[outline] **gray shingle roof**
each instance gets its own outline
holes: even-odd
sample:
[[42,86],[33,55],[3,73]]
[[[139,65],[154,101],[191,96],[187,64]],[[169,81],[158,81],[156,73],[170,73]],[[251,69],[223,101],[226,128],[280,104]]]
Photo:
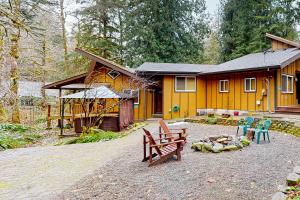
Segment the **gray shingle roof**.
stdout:
[[152,63],[146,62],[136,69],[136,72],[150,72],[160,74],[174,73],[175,74],[185,73],[198,74],[210,74],[226,72],[245,71],[257,70],[261,69],[285,67],[292,62],[300,58],[300,49],[294,48],[291,48],[283,50],[271,51],[249,54],[233,60],[217,65],[193,64],[184,64],[162,63]]
[[215,73],[225,72],[238,71],[244,71],[249,70],[262,69],[270,67],[280,67],[282,68],[286,66],[292,62],[300,58],[300,50],[296,48],[289,48],[289,49],[273,51],[269,51],[257,53],[249,54],[233,60],[217,65],[217,66],[206,71],[203,71],[202,74]]
[[215,65],[198,64],[194,64],[166,63],[158,63],[146,62],[136,69],[136,71],[137,73],[142,72],[151,72],[160,74],[169,73],[179,73],[177,74],[184,73],[194,73],[196,74],[202,71],[205,71]]

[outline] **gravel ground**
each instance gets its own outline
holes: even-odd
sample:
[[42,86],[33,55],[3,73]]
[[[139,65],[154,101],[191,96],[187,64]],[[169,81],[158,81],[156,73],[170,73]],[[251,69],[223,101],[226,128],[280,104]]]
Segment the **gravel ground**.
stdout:
[[149,168],[146,163],[141,162],[142,156],[142,142],[126,150],[118,157],[112,160],[98,170],[92,175],[87,176],[57,197],[57,199],[141,199],[183,199],[220,200],[269,199],[277,189],[279,185],[284,185],[287,174],[290,173],[295,165],[300,165],[300,139],[293,136],[274,132],[270,133],[271,139],[271,143],[256,144],[252,142],[250,146],[238,151],[232,152],[224,152],[219,154],[194,152],[190,149],[191,141],[209,135],[227,134],[234,135],[236,127],[211,126],[209,125],[189,124],[189,132],[188,142],[185,146],[181,163],[174,160]]

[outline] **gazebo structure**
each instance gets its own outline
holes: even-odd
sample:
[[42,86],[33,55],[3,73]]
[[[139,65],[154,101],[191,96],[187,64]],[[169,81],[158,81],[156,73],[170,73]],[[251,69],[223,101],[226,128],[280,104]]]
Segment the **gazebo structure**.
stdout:
[[[61,135],[63,135],[64,120],[68,120],[71,125],[74,125],[75,131],[77,133],[81,133],[84,126],[97,126],[103,130],[116,131],[120,131],[134,123],[134,104],[133,99],[130,95],[123,93],[118,93],[111,89],[106,86],[101,86],[96,88],[86,90],[76,93],[67,95],[60,97],[61,101],[61,116],[59,117],[60,121]],[[65,108],[66,103],[70,105],[70,112],[66,113]]]

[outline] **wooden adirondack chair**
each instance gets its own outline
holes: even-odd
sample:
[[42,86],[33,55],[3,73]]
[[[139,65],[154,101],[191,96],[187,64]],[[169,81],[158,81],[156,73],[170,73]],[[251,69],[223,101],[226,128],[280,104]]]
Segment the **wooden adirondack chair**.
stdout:
[[[154,139],[150,132],[148,130],[144,129],[143,129],[145,133],[144,138],[144,157],[143,162],[149,160],[149,167],[163,162],[172,157],[175,155],[177,156],[177,160],[180,161],[181,159],[181,155],[182,145],[184,141],[182,140],[178,140],[162,144],[158,144],[155,142],[161,140],[159,139]],[[149,142],[149,156],[147,156],[147,149],[146,147]],[[159,156],[159,158],[154,160],[153,158],[157,156]],[[156,153],[153,153],[153,148],[155,149]]]
[[[159,122],[160,125],[159,130],[159,136],[161,139],[162,142],[163,136],[165,136],[164,139],[170,138],[168,140],[168,142],[172,142],[174,139],[174,141],[179,140],[183,140],[185,144],[186,142],[187,135],[186,130],[188,128],[174,129],[170,129],[162,119],[160,119]],[[172,136],[174,135],[177,135],[177,137]],[[177,132],[174,132],[175,131]]]

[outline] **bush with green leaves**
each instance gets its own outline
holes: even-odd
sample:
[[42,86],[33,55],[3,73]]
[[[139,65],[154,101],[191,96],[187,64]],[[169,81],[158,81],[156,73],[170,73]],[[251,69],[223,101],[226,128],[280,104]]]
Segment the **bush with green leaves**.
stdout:
[[102,141],[106,141],[119,138],[121,135],[115,132],[109,131],[104,131],[100,129],[96,129],[92,128],[91,129],[90,133],[85,133],[81,134],[79,138],[76,138],[68,141],[64,144],[68,144],[85,143],[89,143]]
[[1,124],[0,127],[0,145],[1,149],[9,149],[25,147],[35,143],[42,137],[41,135],[29,132],[27,131],[31,130],[31,128],[20,124]]

